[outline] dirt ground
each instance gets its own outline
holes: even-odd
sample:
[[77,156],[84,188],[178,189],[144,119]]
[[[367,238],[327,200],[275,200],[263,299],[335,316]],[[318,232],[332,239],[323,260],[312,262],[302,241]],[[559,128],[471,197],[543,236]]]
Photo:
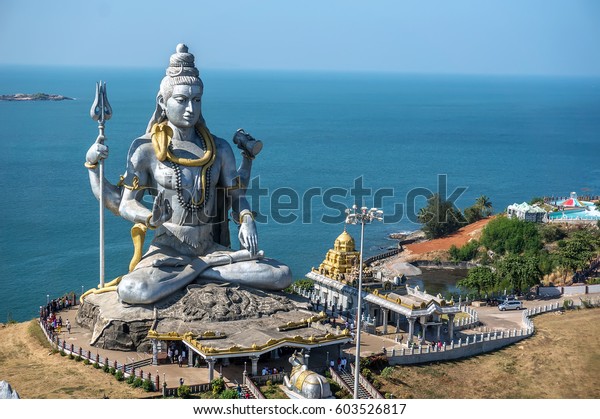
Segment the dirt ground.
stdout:
[[535,335],[516,344],[492,353],[457,361],[419,366],[397,367],[389,380],[380,379],[385,383],[380,391],[393,393],[397,398],[442,399],[600,399],[600,309],[586,309],[577,311],[569,311],[562,315],[550,313],[533,318],[536,329]]
[[151,394],[141,389],[135,389],[124,383],[118,381],[111,375],[87,365],[70,359],[52,351],[49,346],[44,346],[36,338],[31,335],[30,329],[38,328],[36,321],[21,323],[0,326],[0,381],[7,381],[22,399],[101,399],[105,397],[122,399],[145,398]]
[[[396,368],[390,380],[379,379],[383,382],[382,393],[389,392],[400,398],[439,399],[475,399],[508,398],[573,399],[600,398],[600,309],[588,309],[577,311],[570,311],[563,315],[547,314],[534,318],[537,333],[532,337],[514,345],[492,353],[459,361],[427,365]],[[0,380],[8,381],[23,399],[99,399],[105,397],[121,399],[146,398],[151,394],[139,389],[134,389],[104,372],[54,353],[32,336],[30,330],[36,328],[35,323],[20,323],[0,326]]]
[[403,252],[397,257],[392,259],[400,260],[404,262],[409,262],[417,260],[432,260],[436,258],[447,259],[447,251],[453,245],[460,248],[471,240],[480,238],[484,226],[494,217],[490,217],[468,225],[460,229],[455,233],[446,237],[406,245]]

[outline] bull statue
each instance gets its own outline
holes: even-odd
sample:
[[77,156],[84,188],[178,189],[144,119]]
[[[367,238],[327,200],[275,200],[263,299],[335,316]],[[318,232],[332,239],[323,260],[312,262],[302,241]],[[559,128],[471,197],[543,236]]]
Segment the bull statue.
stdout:
[[305,361],[303,351],[297,352],[296,350],[289,359],[292,367],[289,377],[284,377],[284,381],[287,388],[302,398],[311,399],[324,399],[333,397],[330,386],[325,377],[315,372],[308,369]]

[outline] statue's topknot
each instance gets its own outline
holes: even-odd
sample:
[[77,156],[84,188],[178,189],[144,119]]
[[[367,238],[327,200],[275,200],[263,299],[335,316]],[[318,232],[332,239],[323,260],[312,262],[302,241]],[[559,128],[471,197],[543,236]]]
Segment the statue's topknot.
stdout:
[[184,76],[192,76],[199,77],[199,72],[195,65],[195,59],[194,55],[188,52],[188,48],[185,44],[181,43],[176,46],[176,51],[170,58],[169,66],[166,71],[166,75],[171,77]]

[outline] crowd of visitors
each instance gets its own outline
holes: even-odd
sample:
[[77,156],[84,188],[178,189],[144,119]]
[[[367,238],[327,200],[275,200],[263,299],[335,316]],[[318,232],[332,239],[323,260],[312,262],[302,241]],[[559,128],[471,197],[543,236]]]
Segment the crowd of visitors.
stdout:
[[71,325],[68,319],[63,325],[63,320],[59,313],[62,310],[68,309],[76,304],[76,297],[75,293],[71,292],[53,300],[49,300],[45,306],[40,306],[40,319],[45,326],[47,331],[52,335],[54,333],[61,333],[63,326],[65,326],[70,335],[71,329]]

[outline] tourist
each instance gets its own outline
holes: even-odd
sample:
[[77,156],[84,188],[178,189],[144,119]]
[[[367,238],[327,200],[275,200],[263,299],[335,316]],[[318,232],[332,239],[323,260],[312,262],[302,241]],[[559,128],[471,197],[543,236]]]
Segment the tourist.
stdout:
[[182,356],[183,355],[179,354],[177,360],[178,358],[178,366],[181,367],[182,367]]
[[181,353],[182,361],[185,361],[186,357],[186,353],[185,349],[182,349]]
[[69,320],[70,319],[67,319],[66,324],[67,330],[69,335],[71,332],[71,324]]
[[173,353],[171,348],[169,348],[167,353],[167,357],[170,363],[173,363]]

